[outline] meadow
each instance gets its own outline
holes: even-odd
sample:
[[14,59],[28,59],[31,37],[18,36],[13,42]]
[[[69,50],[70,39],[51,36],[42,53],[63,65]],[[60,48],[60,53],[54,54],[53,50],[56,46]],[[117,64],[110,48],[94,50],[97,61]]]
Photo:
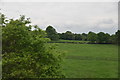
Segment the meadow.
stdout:
[[90,41],[86,41],[74,40],[61,40],[63,39],[56,41],[52,41],[50,42],[57,43],[82,43],[80,44],[84,43],[82,44],[87,43]]
[[[108,44],[74,44],[68,43],[64,44],[64,43],[53,43],[55,44],[57,45],[57,49],[61,51],[65,52],[66,57],[65,58],[62,65],[63,72],[64,72],[67,78],[117,78],[118,76],[118,47],[116,45]],[[54,44],[52,43],[50,43],[50,44]]]

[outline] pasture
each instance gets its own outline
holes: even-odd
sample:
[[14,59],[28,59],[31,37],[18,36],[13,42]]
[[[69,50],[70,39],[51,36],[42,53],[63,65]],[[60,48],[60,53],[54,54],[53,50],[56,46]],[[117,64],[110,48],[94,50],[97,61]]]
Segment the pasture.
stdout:
[[82,44],[87,43],[90,41],[86,41],[74,40],[61,40],[63,39],[56,41],[52,41],[50,42],[61,43],[82,43],[80,44],[84,43]]
[[[57,49],[61,51],[64,51],[66,56],[62,65],[63,70],[67,78],[117,78],[118,76],[118,47],[116,45],[106,44],[73,44],[65,43],[67,44],[61,43],[53,43],[57,45]],[[52,42],[51,44],[53,44]]]

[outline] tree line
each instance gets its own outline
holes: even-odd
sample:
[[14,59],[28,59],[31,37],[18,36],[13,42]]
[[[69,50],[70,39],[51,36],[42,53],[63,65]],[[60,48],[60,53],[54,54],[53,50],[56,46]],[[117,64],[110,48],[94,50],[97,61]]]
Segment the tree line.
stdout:
[[87,41],[91,41],[88,43],[100,43],[98,44],[102,43],[106,43],[109,44],[107,43],[112,44],[110,43],[115,44],[117,44],[119,42],[120,38],[119,39],[120,35],[120,31],[119,29],[116,33],[115,31],[115,34],[110,35],[110,34],[102,32],[96,33],[91,31],[87,33],[89,34],[85,33],[80,34],[74,33],[70,32],[72,31],[67,31],[64,33],[57,33],[55,29],[56,28],[51,27],[53,26],[48,26],[46,29],[47,37],[54,41],[61,40],[59,39],[68,40],[76,40]]

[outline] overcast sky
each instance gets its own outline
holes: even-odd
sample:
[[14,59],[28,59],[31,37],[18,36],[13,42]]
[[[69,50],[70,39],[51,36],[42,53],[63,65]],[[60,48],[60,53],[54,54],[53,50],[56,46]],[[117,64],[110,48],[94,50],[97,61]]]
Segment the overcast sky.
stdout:
[[69,30],[75,33],[84,33],[82,32],[88,33],[89,31],[98,32],[104,32],[112,34],[116,32],[118,28],[118,3],[116,2],[30,2],[32,3],[24,2],[19,3],[11,2],[8,3],[6,2],[0,4],[1,12],[5,14],[8,18],[18,18],[20,14],[21,15],[26,15],[26,16],[31,18],[32,23],[38,25],[40,28],[45,30],[45,29],[48,25],[52,25],[57,31],[58,32],[64,32]]

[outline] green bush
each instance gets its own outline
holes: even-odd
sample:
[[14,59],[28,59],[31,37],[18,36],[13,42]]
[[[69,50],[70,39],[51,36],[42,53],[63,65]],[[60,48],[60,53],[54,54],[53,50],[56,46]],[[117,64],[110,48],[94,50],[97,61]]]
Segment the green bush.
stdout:
[[[19,19],[13,20],[15,19],[11,19],[7,21],[6,20],[4,15],[2,18],[1,16],[2,21],[4,21],[4,23],[2,23],[2,47],[3,45],[2,54],[2,70],[3,78],[61,78],[65,76],[62,74],[61,65],[62,57],[62,53],[58,52],[54,47],[55,46],[46,46],[47,42],[51,39],[45,38],[46,34],[45,31],[41,30],[38,26],[33,26],[29,24],[30,22],[29,18],[26,19],[25,16],[21,16]],[[33,30],[31,29],[34,28]]]

